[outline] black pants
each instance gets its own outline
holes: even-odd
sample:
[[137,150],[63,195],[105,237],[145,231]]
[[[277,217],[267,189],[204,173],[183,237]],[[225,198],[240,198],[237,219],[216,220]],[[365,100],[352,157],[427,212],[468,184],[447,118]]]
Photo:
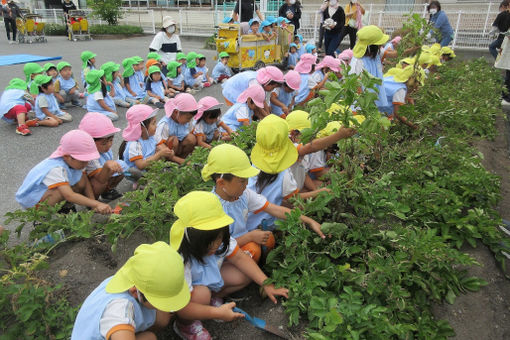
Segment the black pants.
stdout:
[[503,99],[504,99],[509,102],[510,102],[510,70],[506,70],[505,82],[506,92],[507,93],[503,93]]
[[317,43],[317,48],[320,49],[322,48],[322,46],[324,38],[324,28],[322,24],[320,24],[319,35],[319,39]]
[[12,40],[14,41],[16,41],[16,36],[17,32],[16,21],[14,18],[4,18],[4,20],[7,36],[8,40],[11,40],[10,37],[11,36],[10,33],[12,30]]
[[340,40],[339,44],[341,44],[342,41],[346,35],[349,35],[350,49],[353,49],[354,45],[355,47],[357,29],[349,26],[344,26],[341,31],[340,36]]

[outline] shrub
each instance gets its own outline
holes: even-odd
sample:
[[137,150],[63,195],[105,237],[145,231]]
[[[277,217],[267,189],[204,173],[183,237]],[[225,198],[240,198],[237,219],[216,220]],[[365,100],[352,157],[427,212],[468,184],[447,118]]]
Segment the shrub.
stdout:
[[124,25],[94,25],[90,27],[90,33],[93,34],[140,34],[144,33],[142,28],[138,26]]
[[46,35],[55,36],[65,36],[66,34],[66,26],[62,24],[46,24],[45,27],[45,33]]
[[122,4],[122,0],[87,0],[87,4],[93,11],[93,15],[98,17],[105,21],[110,25],[116,25],[122,17],[122,12],[121,8]]

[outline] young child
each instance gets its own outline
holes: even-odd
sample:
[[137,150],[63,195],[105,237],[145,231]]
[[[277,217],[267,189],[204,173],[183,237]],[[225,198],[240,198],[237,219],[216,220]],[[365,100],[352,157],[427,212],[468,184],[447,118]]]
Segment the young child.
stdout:
[[151,102],[153,102],[156,107],[160,109],[164,107],[164,103],[166,103],[170,98],[166,97],[164,85],[163,84],[161,71],[158,66],[151,66],[148,71],[149,75],[146,81],[146,85],[145,89],[147,93],[151,98]]
[[243,126],[247,126],[251,124],[253,117],[255,108],[264,109],[265,94],[264,90],[259,84],[254,84],[249,87],[238,96],[236,104],[231,107],[228,110],[223,116],[221,120],[225,124],[234,132]]
[[182,73],[182,65],[178,62],[172,61],[167,64],[167,83],[170,90],[173,90],[173,93],[176,94],[180,92],[186,92],[187,88],[184,81],[184,76]]
[[220,52],[218,58],[219,56],[219,60],[218,62],[213,69],[211,75],[213,79],[214,83],[222,83],[232,76],[232,71],[228,65],[229,58],[229,54],[226,52]]
[[46,75],[38,75],[33,82],[38,88],[39,95],[37,97],[35,103],[35,114],[38,121],[38,125],[43,126],[55,127],[65,122],[70,122],[74,119],[69,113],[62,111],[59,107],[58,102],[54,94],[54,85],[51,77]]
[[395,68],[390,69],[383,79],[383,84],[387,97],[388,107],[380,107],[380,111],[385,113],[391,119],[395,118],[413,129],[417,129],[418,126],[409,121],[406,117],[399,115],[400,106],[405,105],[407,99],[408,87],[408,82],[411,78],[414,72],[414,67],[410,65],[403,69]]
[[91,339],[157,339],[153,329],[164,329],[170,321],[172,314],[187,305],[190,300],[189,288],[184,278],[184,268],[181,256],[166,243],[160,241],[152,244],[142,244],[135,249],[134,254],[114,275],[106,279],[90,293],[83,303],[76,318],[70,340]]
[[301,83],[299,88],[298,93],[295,98],[295,104],[303,106],[307,102],[314,97],[315,93],[309,88],[309,79],[311,76],[311,74],[314,70],[316,59],[316,57],[310,54],[303,54],[301,57],[294,70],[300,74]]
[[143,86],[143,80],[141,83],[138,75],[139,67],[139,63],[135,59],[131,58],[125,58],[122,62],[123,67],[124,71],[122,75],[124,82],[126,94],[128,98],[132,98],[133,100],[137,100],[143,103],[147,103],[150,98],[147,94]]
[[187,56],[187,60],[186,67],[184,71],[184,79],[186,86],[188,86],[192,89],[201,89],[203,86],[203,77],[202,79],[203,73],[196,70],[197,62],[196,62],[198,54],[194,52],[189,52]]
[[159,62],[161,60],[161,56],[156,52],[149,52],[147,55],[146,59],[149,60],[155,60]]
[[247,33],[247,34],[251,34],[260,35],[259,31],[260,27],[260,23],[259,19],[255,18],[253,18],[249,20],[249,29]]
[[110,82],[107,83],[104,77],[104,70],[94,70],[96,69],[88,71],[86,78],[88,95],[86,107],[88,112],[98,112],[105,115],[113,121],[115,121],[119,118],[117,113],[115,104],[112,97],[109,94],[107,90],[107,85],[112,86]]
[[140,85],[143,89],[145,86],[144,61],[144,59],[138,56],[135,56],[131,58],[134,60],[135,64],[132,65],[134,65],[136,78],[140,84]]
[[197,339],[208,340],[212,339],[209,333],[202,325],[200,320],[209,319],[217,319],[229,321],[242,317],[242,314],[233,312],[234,303],[223,304],[224,297],[243,288],[253,281],[259,285],[273,302],[277,303],[276,296],[288,297],[288,290],[284,288],[277,288],[272,284],[264,285],[264,281],[268,278],[257,265],[248,255],[241,251],[229,232],[229,225],[234,222],[232,218],[226,215],[218,198],[212,193],[208,192],[194,191],[181,198],[174,207],[174,212],[178,219],[172,226],[170,234],[170,244],[174,249],[178,249],[184,260],[185,270],[185,277],[192,295],[190,303],[177,313],[178,318],[174,324],[174,330],[183,339]]
[[208,87],[215,81],[209,76],[208,75],[208,69],[206,66],[206,58],[203,54],[198,54],[196,60],[197,58],[197,64],[196,68],[195,68],[197,72],[201,72],[202,74],[201,80],[203,84],[204,87]]
[[277,34],[275,30],[274,32],[272,29],[272,24],[270,21],[266,20],[264,20],[261,24],[260,29],[259,27],[259,32],[264,40],[269,41],[276,38]]
[[55,82],[58,75],[57,68],[53,63],[46,63],[43,67],[43,69],[46,74],[46,75],[51,76],[53,81]]
[[187,55],[181,52],[178,52],[176,55],[176,61],[180,63],[183,67],[183,72],[186,67],[187,59]]
[[96,58],[95,60],[96,54],[92,52],[87,50],[82,52],[80,57],[82,62],[81,80],[84,88],[85,90],[87,86],[86,80],[86,76],[90,70],[92,70],[96,69],[95,64]]
[[316,71],[309,77],[308,82],[308,86],[311,92],[317,93],[319,91],[324,88],[325,84],[329,78],[329,74],[332,72],[339,75],[340,69],[340,60],[337,59],[331,56],[325,56],[324,58],[315,68]]
[[346,49],[339,54],[337,58],[344,64],[346,65],[350,65],[351,60],[353,56],[353,53],[351,49]]
[[287,66],[289,69],[294,69],[299,59],[299,56],[297,52],[297,46],[295,43],[291,43],[289,49],[289,53],[288,57]]
[[300,87],[301,79],[300,75],[297,71],[289,70],[284,77],[284,85],[280,88],[275,88],[271,94],[271,112],[274,114],[283,118],[291,111],[294,105],[295,97]]
[[[213,191],[219,198],[225,212],[235,220],[230,226],[230,233],[241,249],[250,254],[254,261],[258,262],[261,255],[261,246],[267,246],[268,239],[274,239],[271,231],[256,229],[248,230],[247,225],[247,213],[257,214],[263,211],[277,218],[285,219],[290,209],[271,203],[263,196],[246,187],[249,178],[258,175],[260,171],[251,165],[247,155],[238,147],[228,144],[222,144],[213,148],[208,156],[207,162],[202,171],[202,176],[205,182],[211,179],[216,183]],[[301,220],[320,236],[323,237],[319,223],[303,215]]]
[[84,116],[79,125],[79,129],[88,133],[94,140],[100,158],[89,161],[85,169],[94,193],[96,200],[100,195],[102,199],[109,201],[122,197],[115,189],[120,182],[124,177],[123,173],[128,170],[127,164],[121,160],[113,160],[113,154],[111,150],[113,142],[114,134],[121,130],[114,127],[110,119],[104,115],[96,112],[89,112]]
[[143,104],[137,104],[128,109],[126,113],[126,118],[128,122],[127,126],[123,131],[122,135],[124,140],[119,149],[119,156],[121,160],[124,160],[129,168],[133,167],[142,170],[148,167],[150,163],[164,158],[168,160],[173,160],[174,152],[163,145],[157,146],[154,137],[156,130],[156,116],[158,109],[154,109],[147,105]]
[[311,54],[315,56],[317,56],[317,52],[316,47],[315,45],[311,43],[307,43],[305,46],[305,53],[307,53]]
[[28,127],[38,126],[37,119],[28,120],[28,113],[32,108],[31,104],[27,101],[27,85],[24,80],[17,78],[13,78],[5,89],[0,98],[0,115],[2,119],[9,123],[17,123],[16,133],[24,136],[32,134]]
[[442,47],[440,51],[441,51],[441,60],[442,62],[446,62],[451,60],[456,57],[455,53],[454,52],[450,47],[446,46],[444,47]]
[[173,159],[181,165],[185,159],[193,150],[196,145],[196,137],[191,133],[192,129],[191,122],[192,118],[197,114],[198,105],[194,97],[190,94],[182,93],[171,99],[165,105],[165,111],[166,115],[158,122],[155,137],[157,145],[166,145],[169,149],[174,150],[176,157]]
[[113,85],[107,85],[107,89],[110,96],[112,97],[115,104],[117,106],[128,108],[136,104],[140,104],[140,101],[133,98],[127,96],[126,90],[124,86],[124,79],[120,73],[120,65],[113,62],[107,62],[100,67],[105,72],[104,76],[107,83],[111,83]]
[[298,34],[294,36],[294,42],[297,46],[297,51],[299,58],[305,53],[306,53],[304,44],[303,43],[303,39],[302,35]]
[[[230,137],[233,132],[224,122],[218,120],[221,115],[221,111],[219,107],[221,105],[214,97],[207,96],[198,101],[198,112],[194,118],[196,120],[193,132],[197,140],[197,145],[206,148],[210,149],[213,147],[209,144],[214,140],[219,140],[220,138],[225,141],[230,140]],[[221,133],[220,128],[226,131]]]
[[27,88],[29,92],[34,98],[39,94],[37,85],[33,84],[33,80],[34,80],[36,76],[43,74],[44,70],[41,66],[35,63],[26,63],[24,66],[24,72],[26,79],[27,84]]
[[68,62],[62,61],[57,64],[57,69],[59,73],[57,77],[56,81],[54,81],[55,95],[61,106],[61,107],[65,108],[67,103],[71,103],[72,105],[81,107],[80,96],[78,85],[75,80],[72,73],[72,66]]
[[59,148],[47,158],[34,167],[26,176],[23,183],[16,193],[16,200],[25,208],[31,208],[42,202],[47,202],[51,207],[62,201],[85,206],[93,209],[97,212],[103,214],[111,214],[111,207],[96,200],[89,181],[83,171],[89,161],[100,158],[92,137],[82,130],[71,130],[61,138]]

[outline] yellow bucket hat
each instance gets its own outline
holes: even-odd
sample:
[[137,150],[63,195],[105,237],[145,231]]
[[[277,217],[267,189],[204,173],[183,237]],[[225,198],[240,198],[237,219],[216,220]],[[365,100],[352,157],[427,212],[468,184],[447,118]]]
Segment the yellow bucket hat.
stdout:
[[348,106],[346,105],[341,105],[337,103],[332,103],[329,109],[326,110],[330,115],[336,113],[345,113],[347,110],[347,112],[352,113],[352,112]]
[[327,137],[333,134],[339,130],[342,126],[342,125],[340,122],[336,121],[332,121],[327,124],[325,128],[318,132],[320,133],[317,134],[317,138],[322,138]]
[[403,65],[401,64],[405,63],[409,65],[414,65],[416,61],[416,57],[408,57],[401,60],[397,63],[396,67],[401,68],[403,68]]
[[136,248],[133,256],[129,258],[125,264],[119,269],[106,286],[106,292],[113,294],[124,292],[134,286],[143,293],[147,300],[158,310],[165,312],[171,312],[179,310],[186,306],[190,300],[190,295],[189,288],[184,278],[184,267],[182,257],[166,243],[161,241],[151,244],[142,244]]
[[365,55],[367,47],[370,45],[383,45],[389,40],[389,36],[383,33],[379,27],[372,25],[362,27],[357,33],[357,37],[358,39],[353,49],[353,55],[357,58],[361,58]]
[[413,75],[414,71],[414,66],[410,65],[404,68],[396,68],[396,67],[389,69],[387,73],[383,75],[385,76],[383,77],[388,77],[393,76],[395,82],[403,83],[407,82],[409,78]]
[[420,55],[419,60],[419,64],[422,65],[426,64],[427,66],[427,68],[433,65],[440,66],[442,65],[438,56],[430,53],[424,52]]
[[289,113],[285,119],[288,125],[288,130],[291,131],[295,130],[302,131],[302,130],[307,128],[311,128],[311,122],[309,119],[309,115],[307,112],[300,110],[296,110]]
[[178,200],[174,207],[174,213],[178,218],[171,227],[170,234],[170,244],[173,249],[178,250],[181,244],[186,227],[190,227],[202,230],[215,230],[232,224],[234,220],[224,212],[222,205],[217,196],[211,192],[197,191],[192,191]]
[[447,55],[451,57],[451,58],[455,58],[456,56],[454,52],[450,47],[446,46],[444,47],[442,47],[440,53],[442,55]]
[[440,56],[441,52],[441,48],[440,44],[436,43],[428,47],[427,45],[422,46],[422,51],[434,55]]
[[202,170],[202,178],[206,181],[210,179],[212,174],[216,173],[219,174],[230,174],[242,178],[249,178],[258,175],[260,171],[252,166],[248,157],[243,150],[233,145],[227,144],[221,144],[211,149],[207,159],[207,163]]
[[289,129],[286,121],[275,115],[271,114],[267,116],[258,124],[256,132],[256,143],[251,153],[251,159],[253,164],[262,171],[269,174],[277,174],[293,165],[298,160],[298,153],[296,148],[288,136]]

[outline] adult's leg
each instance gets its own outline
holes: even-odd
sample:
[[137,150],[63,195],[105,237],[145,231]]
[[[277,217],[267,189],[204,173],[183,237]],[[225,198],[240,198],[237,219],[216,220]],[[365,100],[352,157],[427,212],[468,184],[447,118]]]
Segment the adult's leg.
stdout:
[[452,36],[446,36],[448,37],[443,37],[440,43],[441,47],[444,47],[449,45],[449,44],[452,40]]
[[7,38],[9,42],[11,40],[10,36],[11,38],[10,30],[11,32],[11,26],[9,20],[10,19],[4,18],[4,22],[6,30]]
[[340,33],[332,33],[331,36],[329,43],[329,44],[326,51],[326,55],[334,56],[335,51],[339,45],[340,41]]
[[12,35],[13,37],[13,42],[17,41],[16,40],[17,31],[16,20],[14,19],[10,19],[11,29],[13,33]]
[[319,33],[319,38],[317,45],[318,49],[321,49],[323,44],[324,36],[324,28],[322,23],[320,24]]
[[510,102],[510,70],[506,70],[505,82],[506,92],[507,93],[503,93],[503,99],[504,99],[508,102]]
[[[350,27],[348,26],[343,26],[340,33],[338,45],[340,45],[342,42],[345,36],[350,33],[349,32],[348,30]],[[336,46],[335,49],[336,51]]]
[[348,27],[348,30],[350,42],[350,48],[351,50],[354,48],[356,41],[357,28],[353,28],[349,26],[345,26]]

